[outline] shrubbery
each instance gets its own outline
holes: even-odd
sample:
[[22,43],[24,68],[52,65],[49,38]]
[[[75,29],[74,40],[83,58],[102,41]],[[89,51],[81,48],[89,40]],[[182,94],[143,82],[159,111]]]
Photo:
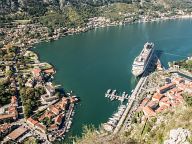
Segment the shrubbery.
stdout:
[[22,104],[24,108],[24,115],[26,118],[30,116],[31,115],[32,115],[34,109],[36,109],[40,104],[39,99],[41,94],[42,95],[44,93],[43,89],[39,88],[38,89],[32,88],[28,88],[24,87],[20,89],[20,94],[22,102]]

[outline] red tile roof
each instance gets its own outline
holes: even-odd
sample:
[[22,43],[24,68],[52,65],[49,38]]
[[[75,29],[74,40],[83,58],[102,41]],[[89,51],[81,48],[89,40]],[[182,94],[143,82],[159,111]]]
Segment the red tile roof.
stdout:
[[179,77],[178,77],[174,79],[174,82],[177,84],[184,82],[184,79]]
[[55,73],[54,69],[52,67],[51,69],[47,69],[43,71],[48,74],[50,73],[51,74]]
[[146,105],[153,109],[155,109],[158,105],[158,101],[151,101]]
[[46,126],[42,125],[44,124],[38,123],[36,124],[36,128],[37,128],[41,131],[45,133],[46,131]]
[[26,132],[28,129],[23,126],[20,126],[20,127],[11,132],[7,137],[10,139],[15,140]]
[[0,125],[0,133],[4,133],[4,131],[9,130],[7,129],[11,128],[11,124],[10,124],[4,123],[6,124]]
[[30,117],[27,119],[27,123],[28,122],[33,125],[35,125],[39,122],[35,120]]
[[0,120],[8,119],[12,119],[10,118],[16,119],[17,116],[14,114],[1,114],[0,116]]
[[177,83],[173,82],[169,84],[167,84],[157,89],[158,93],[162,93],[162,91],[164,91],[173,87],[177,85],[175,84]]
[[180,84],[179,83],[178,88],[183,91],[184,90],[186,89],[186,85],[184,84]]
[[168,97],[164,97],[160,100],[159,105],[161,106],[165,105],[169,107],[170,107],[171,103],[172,102],[170,102]]
[[164,105],[162,106],[160,106],[155,112],[159,113],[160,112],[165,111],[163,110],[168,109],[168,106]]
[[50,106],[50,111],[56,115],[59,114],[60,110],[54,106]]
[[160,101],[160,99],[165,95],[163,95],[159,93],[155,93],[152,98],[153,101]]
[[18,101],[17,100],[16,96],[12,96],[11,99],[11,103],[14,104]]
[[151,117],[151,116],[155,116],[157,114],[148,106],[144,107],[143,106],[143,111],[146,116]]
[[40,116],[39,121],[43,120],[45,117],[51,118],[54,114],[52,112],[48,111],[47,111],[42,115]]
[[51,126],[47,129],[52,130],[57,130],[58,128],[59,127],[55,124],[51,124],[53,125],[49,125]]
[[41,70],[42,69],[36,68],[32,70],[33,74],[36,76],[40,76]]
[[170,101],[169,100],[169,98],[168,97],[164,97],[159,101],[164,102]]
[[140,106],[141,107],[145,106],[148,102],[149,100],[149,98],[144,98],[141,103]]
[[59,115],[55,118],[55,123],[59,125],[61,124],[63,117],[61,114]]

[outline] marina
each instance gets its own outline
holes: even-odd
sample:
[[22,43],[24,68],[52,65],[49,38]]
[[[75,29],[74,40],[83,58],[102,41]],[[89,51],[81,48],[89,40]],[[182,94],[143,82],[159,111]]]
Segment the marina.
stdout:
[[118,95],[118,94],[117,90],[114,90],[108,89],[106,93],[105,92],[105,97],[110,99],[111,101],[118,100],[122,102],[124,102],[124,101],[129,99],[129,97],[128,93],[124,92],[123,91],[122,95]]
[[107,122],[102,125],[104,129],[105,130],[109,132],[112,132],[113,130],[117,125],[122,116],[124,111],[125,111],[126,107],[126,105],[120,105],[118,108],[117,112],[113,114],[111,118],[109,118],[109,120]]
[[130,99],[127,104],[127,106],[121,118],[118,123],[113,132],[113,134],[115,134],[121,129],[124,122],[127,121],[128,121],[129,117],[130,119],[134,110],[135,111],[138,104],[143,95],[141,94],[149,75],[152,72],[158,67],[155,66],[160,65],[162,67],[161,63],[159,59],[155,54],[151,54],[150,58],[148,59],[147,64],[144,69],[142,73],[141,77],[138,82],[130,97]]
[[[139,95],[145,84],[149,74],[150,73],[156,68],[154,67],[158,65],[162,66],[160,62],[160,61],[156,55],[153,55],[153,52],[151,52],[150,58],[147,58],[147,62],[143,62],[148,64],[144,64],[146,65],[141,67],[144,67],[138,71],[140,74],[138,75],[138,72],[136,76],[139,76],[141,74],[142,74],[140,79],[135,88],[134,90],[133,88],[131,95],[129,96],[125,93],[127,92],[123,92],[121,96],[117,96],[117,91],[115,90],[108,89],[105,95],[105,97],[107,97],[113,100],[116,98],[121,100],[119,101],[124,101],[125,97],[127,100],[129,97],[129,100],[126,105],[122,105],[118,107],[118,112],[113,115],[111,119],[110,117],[108,122],[103,124],[103,128],[108,132],[111,132],[112,134],[116,134],[121,128],[123,124],[127,117],[131,117],[129,116],[133,113],[129,113],[136,107],[134,106],[138,104],[136,102],[140,97],[140,95]],[[146,43],[144,47],[144,48],[148,47],[148,43]],[[152,42],[152,48],[154,44]]]

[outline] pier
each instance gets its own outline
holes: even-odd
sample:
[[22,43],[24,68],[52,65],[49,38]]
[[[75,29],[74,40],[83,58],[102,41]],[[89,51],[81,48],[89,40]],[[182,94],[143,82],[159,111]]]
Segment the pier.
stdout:
[[150,74],[151,70],[153,69],[155,64],[156,64],[158,59],[155,54],[154,54],[151,61],[150,62],[147,67],[145,72],[142,75],[134,90],[129,98],[129,100],[127,104],[127,106],[122,116],[114,130],[112,134],[114,135],[118,133],[118,131],[119,131],[126,120],[127,117],[128,119],[131,115],[133,113],[131,112],[134,108],[133,107],[138,104],[138,99],[140,98],[139,94],[140,94],[142,89],[143,89],[144,84],[145,84],[149,74]]
[[129,103],[127,103],[127,106],[122,116],[113,132],[113,134],[116,134],[120,129],[125,120],[131,109],[134,103],[136,98],[140,92],[141,89],[145,83],[147,79],[147,77],[141,77],[136,87],[131,95],[129,99]]
[[124,91],[122,95],[118,95],[116,91],[117,90],[113,90],[111,94],[111,89],[110,89],[106,92],[105,97],[110,99],[111,101],[116,100],[120,100],[118,101],[124,102],[124,101],[129,99],[129,95],[125,92]]

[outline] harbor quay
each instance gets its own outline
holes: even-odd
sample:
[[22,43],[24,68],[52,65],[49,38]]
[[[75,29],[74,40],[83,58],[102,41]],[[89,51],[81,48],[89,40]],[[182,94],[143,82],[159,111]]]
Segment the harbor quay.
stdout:
[[[104,129],[109,132],[113,135],[117,134],[121,129],[123,125],[124,126],[125,126],[128,120],[131,116],[132,114],[136,109],[139,105],[139,103],[143,97],[142,92],[142,90],[146,84],[148,77],[149,76],[142,76],[136,86],[132,93],[128,98],[128,102],[124,105],[123,104],[118,107],[118,111],[119,112],[115,113],[113,117],[114,119],[117,113],[119,114],[118,124],[117,122],[115,125],[112,125],[110,122],[110,120],[108,123],[104,123],[103,126]],[[114,127],[110,127],[109,124],[113,126]],[[120,112],[123,111],[122,113]],[[123,110],[122,108],[123,106]]]
[[[150,55],[151,60],[148,62],[144,72],[140,78],[135,88],[132,92],[130,96],[128,97],[128,101],[126,105],[120,105],[118,109],[120,109],[120,113],[119,110],[108,122],[108,123],[103,124],[104,129],[107,131],[112,132],[112,135],[114,135],[118,133],[121,130],[122,126],[128,125],[127,124],[133,113],[137,108],[138,107],[140,102],[144,96],[143,89],[145,89],[146,83],[148,78],[150,74],[155,68],[155,66],[161,67],[163,67],[162,66],[159,59],[158,58],[154,53],[151,57]],[[111,98],[115,94],[116,90],[113,90],[111,94],[109,94],[110,89],[109,89],[106,94],[106,98],[107,96]],[[119,114],[119,117],[117,118],[118,122],[113,122],[113,121],[115,118],[116,114]],[[123,112],[121,114],[121,107],[124,106]],[[124,98],[124,95],[121,97]],[[161,70],[163,70],[162,68]]]
[[106,93],[105,92],[105,97],[110,99],[111,101],[116,100],[118,100],[122,103],[126,100],[130,99],[129,98],[129,96],[125,91],[121,94],[123,95],[119,95],[117,91],[118,90],[114,90],[108,89]]
[[132,108],[133,108],[136,101],[137,97],[139,94],[142,88],[146,81],[147,77],[141,77],[136,87],[131,95],[127,104],[127,106],[119,122],[113,132],[113,134],[117,134],[117,133],[121,128],[124,123],[124,122],[126,118],[130,112]]

